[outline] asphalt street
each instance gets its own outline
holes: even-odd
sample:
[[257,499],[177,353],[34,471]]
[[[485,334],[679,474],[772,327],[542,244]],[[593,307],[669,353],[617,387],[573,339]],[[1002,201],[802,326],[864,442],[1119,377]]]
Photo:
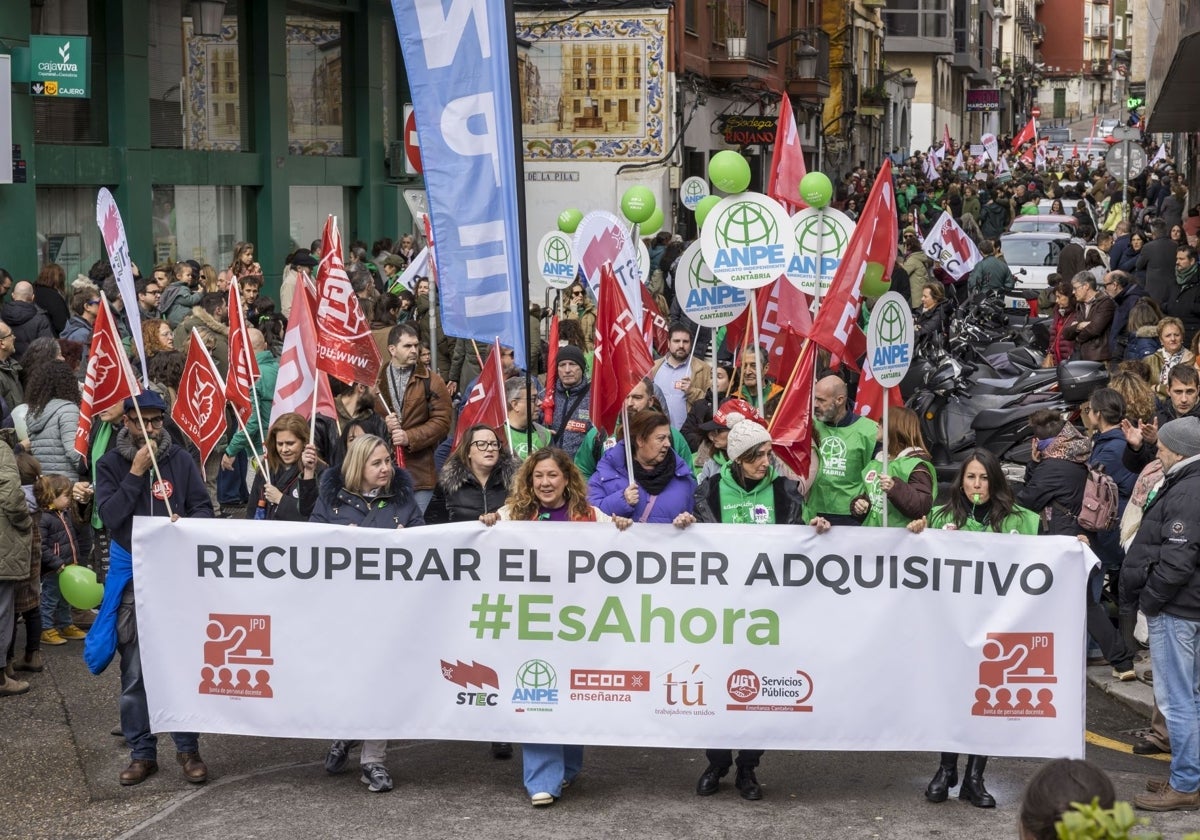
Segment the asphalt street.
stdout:
[[[937,765],[936,755],[909,753],[767,752],[759,772],[767,797],[757,804],[741,800],[726,779],[719,794],[703,799],[694,795],[694,783],[707,764],[695,750],[588,748],[583,775],[553,808],[533,810],[521,786],[519,753],[511,762],[492,759],[487,744],[425,741],[393,742],[387,758],[397,787],[389,794],[369,794],[353,769],[335,778],[323,772],[326,742],[205,735],[200,742],[212,779],[203,786],[188,785],[174,761],[168,737],[160,745],[161,771],[140,786],[123,788],[116,779],[129,760],[122,739],[109,733],[117,721],[118,672],[116,664],[98,678],[86,673],[77,643],[46,650],[47,670],[33,675],[30,693],[0,701],[0,837],[22,838],[163,840],[167,838],[293,840],[309,838],[522,838],[550,836],[668,838],[953,838],[967,840],[1013,837],[1021,792],[1040,760],[992,759],[985,778],[1000,807],[981,811],[955,799],[940,805],[927,804],[921,793]],[[1166,774],[1166,762],[1122,752],[1144,724],[1149,687],[1138,683],[1121,686],[1132,694],[1121,700],[1094,686],[1088,692],[1088,726],[1095,734],[1087,754],[1110,771],[1122,798],[1132,799],[1150,775]],[[1200,813],[1153,815],[1153,826],[1170,839],[1200,828]],[[337,677],[337,663],[326,663],[312,690]],[[1104,669],[1090,669],[1097,685],[1104,684]]]

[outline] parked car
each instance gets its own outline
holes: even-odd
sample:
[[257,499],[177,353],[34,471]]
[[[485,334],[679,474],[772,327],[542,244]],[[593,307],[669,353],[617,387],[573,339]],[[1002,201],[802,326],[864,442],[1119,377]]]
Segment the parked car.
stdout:
[[[1008,233],[1029,232],[1047,232],[1074,235],[1078,221],[1073,215],[1057,215],[1044,214],[1036,216],[1018,216],[1012,221]],[[1041,206],[1043,202],[1039,202],[1039,212],[1043,212]]]
[[1111,136],[1114,128],[1120,124],[1120,120],[1113,118],[1105,118],[1107,119],[1100,120],[1098,126],[1098,134],[1102,137],[1107,138]]
[[1040,133],[1041,138],[1046,140],[1050,148],[1057,148],[1070,143],[1072,139],[1072,132],[1070,128],[1064,127],[1053,127],[1043,129]]
[[[1061,251],[1070,241],[1070,236],[1061,232],[1016,232],[1004,234],[1000,238],[1002,255],[1017,280],[1016,289],[1021,292],[1039,292],[1048,287],[1050,274],[1055,272]],[[1028,309],[1028,302],[1022,297],[1006,296],[1006,306],[1016,309]],[[1045,217],[1040,217],[1025,217],[1038,220]]]

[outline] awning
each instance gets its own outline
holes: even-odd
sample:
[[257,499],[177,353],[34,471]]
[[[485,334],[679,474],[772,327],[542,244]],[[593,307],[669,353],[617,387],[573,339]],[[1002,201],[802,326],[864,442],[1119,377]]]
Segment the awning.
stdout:
[[1200,131],[1200,108],[1196,107],[1200,99],[1200,32],[1193,31],[1180,40],[1156,101],[1152,105],[1147,124],[1147,130],[1154,133]]

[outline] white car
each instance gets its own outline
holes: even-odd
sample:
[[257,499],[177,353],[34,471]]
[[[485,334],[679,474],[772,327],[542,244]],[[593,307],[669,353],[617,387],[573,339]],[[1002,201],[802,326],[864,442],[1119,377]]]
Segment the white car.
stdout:
[[1120,124],[1120,120],[1113,118],[1108,118],[1099,121],[1097,133],[1102,137],[1106,138],[1111,136],[1114,128]]
[[[1049,286],[1049,275],[1057,271],[1057,265],[1061,251],[1071,241],[1069,236],[1059,232],[1024,232],[1004,234],[1000,238],[1002,256],[1017,280],[1016,289],[1020,291],[1040,292]],[[1006,306],[1016,309],[1028,309],[1028,302],[1022,297],[1006,296]]]

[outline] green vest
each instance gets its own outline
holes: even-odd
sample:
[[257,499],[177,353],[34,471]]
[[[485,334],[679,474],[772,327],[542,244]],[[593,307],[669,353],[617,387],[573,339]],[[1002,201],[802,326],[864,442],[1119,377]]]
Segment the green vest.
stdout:
[[861,490],[864,469],[872,457],[876,444],[878,424],[868,418],[860,417],[848,426],[831,426],[819,421],[813,422],[821,438],[818,474],[805,502],[804,522],[810,521],[813,517],[826,514],[849,515],[852,500]]
[[[863,485],[870,501],[871,507],[863,523],[865,527],[882,527],[882,510],[886,495],[880,486],[882,462],[877,459],[869,463],[863,474]],[[889,459],[887,474],[894,478],[907,482],[914,469],[923,463],[931,473],[933,498],[937,497],[937,486],[936,471],[928,461],[913,456]],[[888,527],[906,527],[910,520],[888,500]]]
[[[598,462],[603,453],[616,444],[617,438],[613,436],[608,436],[597,450],[596,441],[600,432],[593,426],[586,434],[574,458],[575,465],[579,468],[585,480],[589,479],[596,470]],[[672,449],[682,458],[689,468],[694,470],[694,456],[686,440],[680,431],[671,427]]]
[[743,489],[732,476],[732,464],[726,464],[721,470],[719,478],[719,498],[722,523],[745,524],[776,524],[775,495],[774,482],[778,475],[773,466],[769,467],[766,476],[750,491]]
[[[1012,513],[1003,521],[1001,532],[1010,534],[1014,533],[1035,536],[1039,533],[1040,518],[1038,514],[1016,504]],[[928,520],[929,528],[942,528],[945,524],[953,524],[953,516],[948,506],[944,506],[933,509]],[[968,518],[960,530],[968,532],[988,532],[992,530],[989,526],[980,523],[972,518]]]

